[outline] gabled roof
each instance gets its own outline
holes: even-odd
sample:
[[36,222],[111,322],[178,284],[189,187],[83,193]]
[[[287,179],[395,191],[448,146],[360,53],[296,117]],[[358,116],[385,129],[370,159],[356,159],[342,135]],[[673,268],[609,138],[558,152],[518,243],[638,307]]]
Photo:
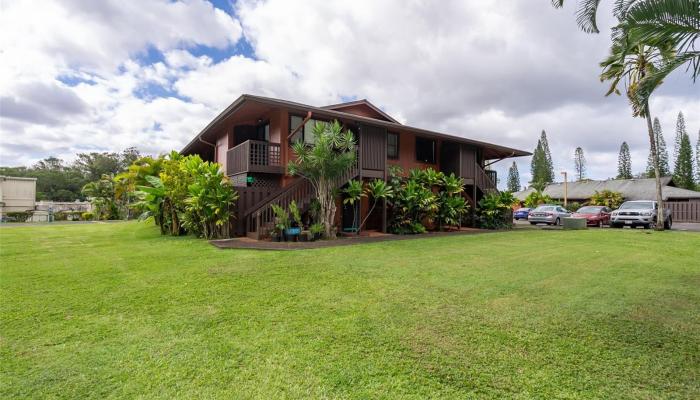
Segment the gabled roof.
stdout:
[[336,104],[324,106],[320,108],[332,110],[341,111],[356,107],[364,107],[377,114],[387,121],[399,124],[401,123],[399,122],[378,107],[374,105],[366,99],[362,99],[360,100],[354,101]]
[[[567,198],[572,199],[588,199],[597,191],[608,190],[621,193],[626,200],[654,200],[656,197],[656,186],[655,179],[651,178],[642,178],[640,179],[624,179],[598,180],[591,180],[576,182],[569,182],[567,185]],[[661,177],[662,193],[662,200],[675,199],[700,199],[700,192],[675,187],[671,176]],[[560,182],[550,184],[544,189],[543,193],[555,199],[563,199],[564,195],[564,184]],[[534,189],[530,188],[528,189],[514,193],[515,197],[523,201]]]
[[350,121],[384,127],[390,130],[411,133],[431,138],[447,140],[485,149],[484,159],[492,159],[532,155],[529,152],[485,142],[470,139],[455,135],[442,133],[400,124],[400,123],[382,120],[321,107],[317,107],[290,101],[247,94],[243,94],[216,117],[194,138],[184,147],[181,153],[186,154],[192,153],[199,141],[215,140],[216,130],[221,122],[238,111],[243,109],[250,102],[264,105],[273,108],[283,108],[293,112],[303,113],[311,112],[316,116],[323,118]]

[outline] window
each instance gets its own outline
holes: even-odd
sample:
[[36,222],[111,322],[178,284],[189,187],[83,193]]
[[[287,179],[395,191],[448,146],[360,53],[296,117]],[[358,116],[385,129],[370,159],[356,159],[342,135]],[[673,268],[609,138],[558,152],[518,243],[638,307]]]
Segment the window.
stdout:
[[387,157],[391,159],[399,159],[399,135],[396,133],[388,133],[387,138]]
[[[298,141],[302,140],[308,144],[313,144],[315,140],[313,133],[313,129],[317,123],[327,123],[324,121],[313,119],[309,119],[295,134],[293,140]],[[289,132],[290,134],[303,124],[304,118],[300,116],[292,115],[290,118],[290,130]]]
[[436,141],[432,139],[428,139],[424,138],[416,137],[416,161],[432,164],[436,164]]
[[269,142],[270,137],[269,134],[269,129],[270,125],[268,121],[265,123],[257,126],[257,139],[259,140],[263,140],[267,142]]

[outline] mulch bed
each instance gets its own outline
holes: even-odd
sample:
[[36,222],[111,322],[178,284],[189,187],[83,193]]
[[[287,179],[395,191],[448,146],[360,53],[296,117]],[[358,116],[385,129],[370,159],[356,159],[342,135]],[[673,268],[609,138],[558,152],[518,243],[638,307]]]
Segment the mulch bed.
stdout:
[[243,249],[266,250],[299,250],[352,245],[390,241],[419,239],[449,236],[475,234],[493,232],[486,230],[470,228],[463,228],[458,231],[446,232],[431,232],[423,234],[409,235],[398,235],[373,232],[368,236],[348,236],[340,237],[335,240],[321,240],[313,242],[275,242],[264,240],[257,240],[245,237],[217,240],[210,240],[211,244],[221,249]]

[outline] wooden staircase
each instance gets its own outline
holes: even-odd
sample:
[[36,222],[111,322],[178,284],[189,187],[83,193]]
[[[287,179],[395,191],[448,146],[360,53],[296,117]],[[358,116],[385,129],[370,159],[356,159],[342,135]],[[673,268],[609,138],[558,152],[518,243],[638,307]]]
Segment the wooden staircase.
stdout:
[[483,194],[496,193],[498,192],[497,186],[495,180],[491,175],[495,176],[495,174],[490,174],[481,167],[480,165],[476,164],[475,169],[475,180],[474,180],[476,187],[480,189]]
[[[259,240],[263,237],[268,230],[274,226],[275,220],[275,216],[272,205],[278,205],[287,211],[293,200],[303,213],[307,210],[316,194],[314,187],[309,181],[304,178],[298,178],[281,192],[277,193],[262,201],[260,205],[246,212],[243,218],[245,222],[246,235],[251,238]],[[354,167],[345,174],[334,181],[333,188],[339,188],[358,175],[358,167]]]

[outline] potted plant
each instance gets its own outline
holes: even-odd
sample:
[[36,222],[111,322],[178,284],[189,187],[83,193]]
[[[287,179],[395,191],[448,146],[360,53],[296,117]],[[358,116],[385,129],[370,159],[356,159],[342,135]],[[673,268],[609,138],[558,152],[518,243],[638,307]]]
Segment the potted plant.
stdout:
[[276,204],[272,204],[272,208],[275,215],[275,221],[274,230],[278,233],[278,237],[282,240],[288,240],[286,233],[287,229],[290,225],[289,224],[289,214],[283,208]]
[[309,231],[311,235],[311,241],[319,240],[324,230],[323,225],[319,223],[314,223],[309,227]]
[[297,240],[301,232],[302,222],[301,218],[300,211],[295,201],[292,201],[289,206],[289,214],[291,214],[292,223],[285,229],[285,234],[289,240],[290,237],[294,240]]
[[284,229],[281,225],[275,224],[273,228],[270,231],[270,237],[273,242],[279,242],[282,240],[283,232]]

